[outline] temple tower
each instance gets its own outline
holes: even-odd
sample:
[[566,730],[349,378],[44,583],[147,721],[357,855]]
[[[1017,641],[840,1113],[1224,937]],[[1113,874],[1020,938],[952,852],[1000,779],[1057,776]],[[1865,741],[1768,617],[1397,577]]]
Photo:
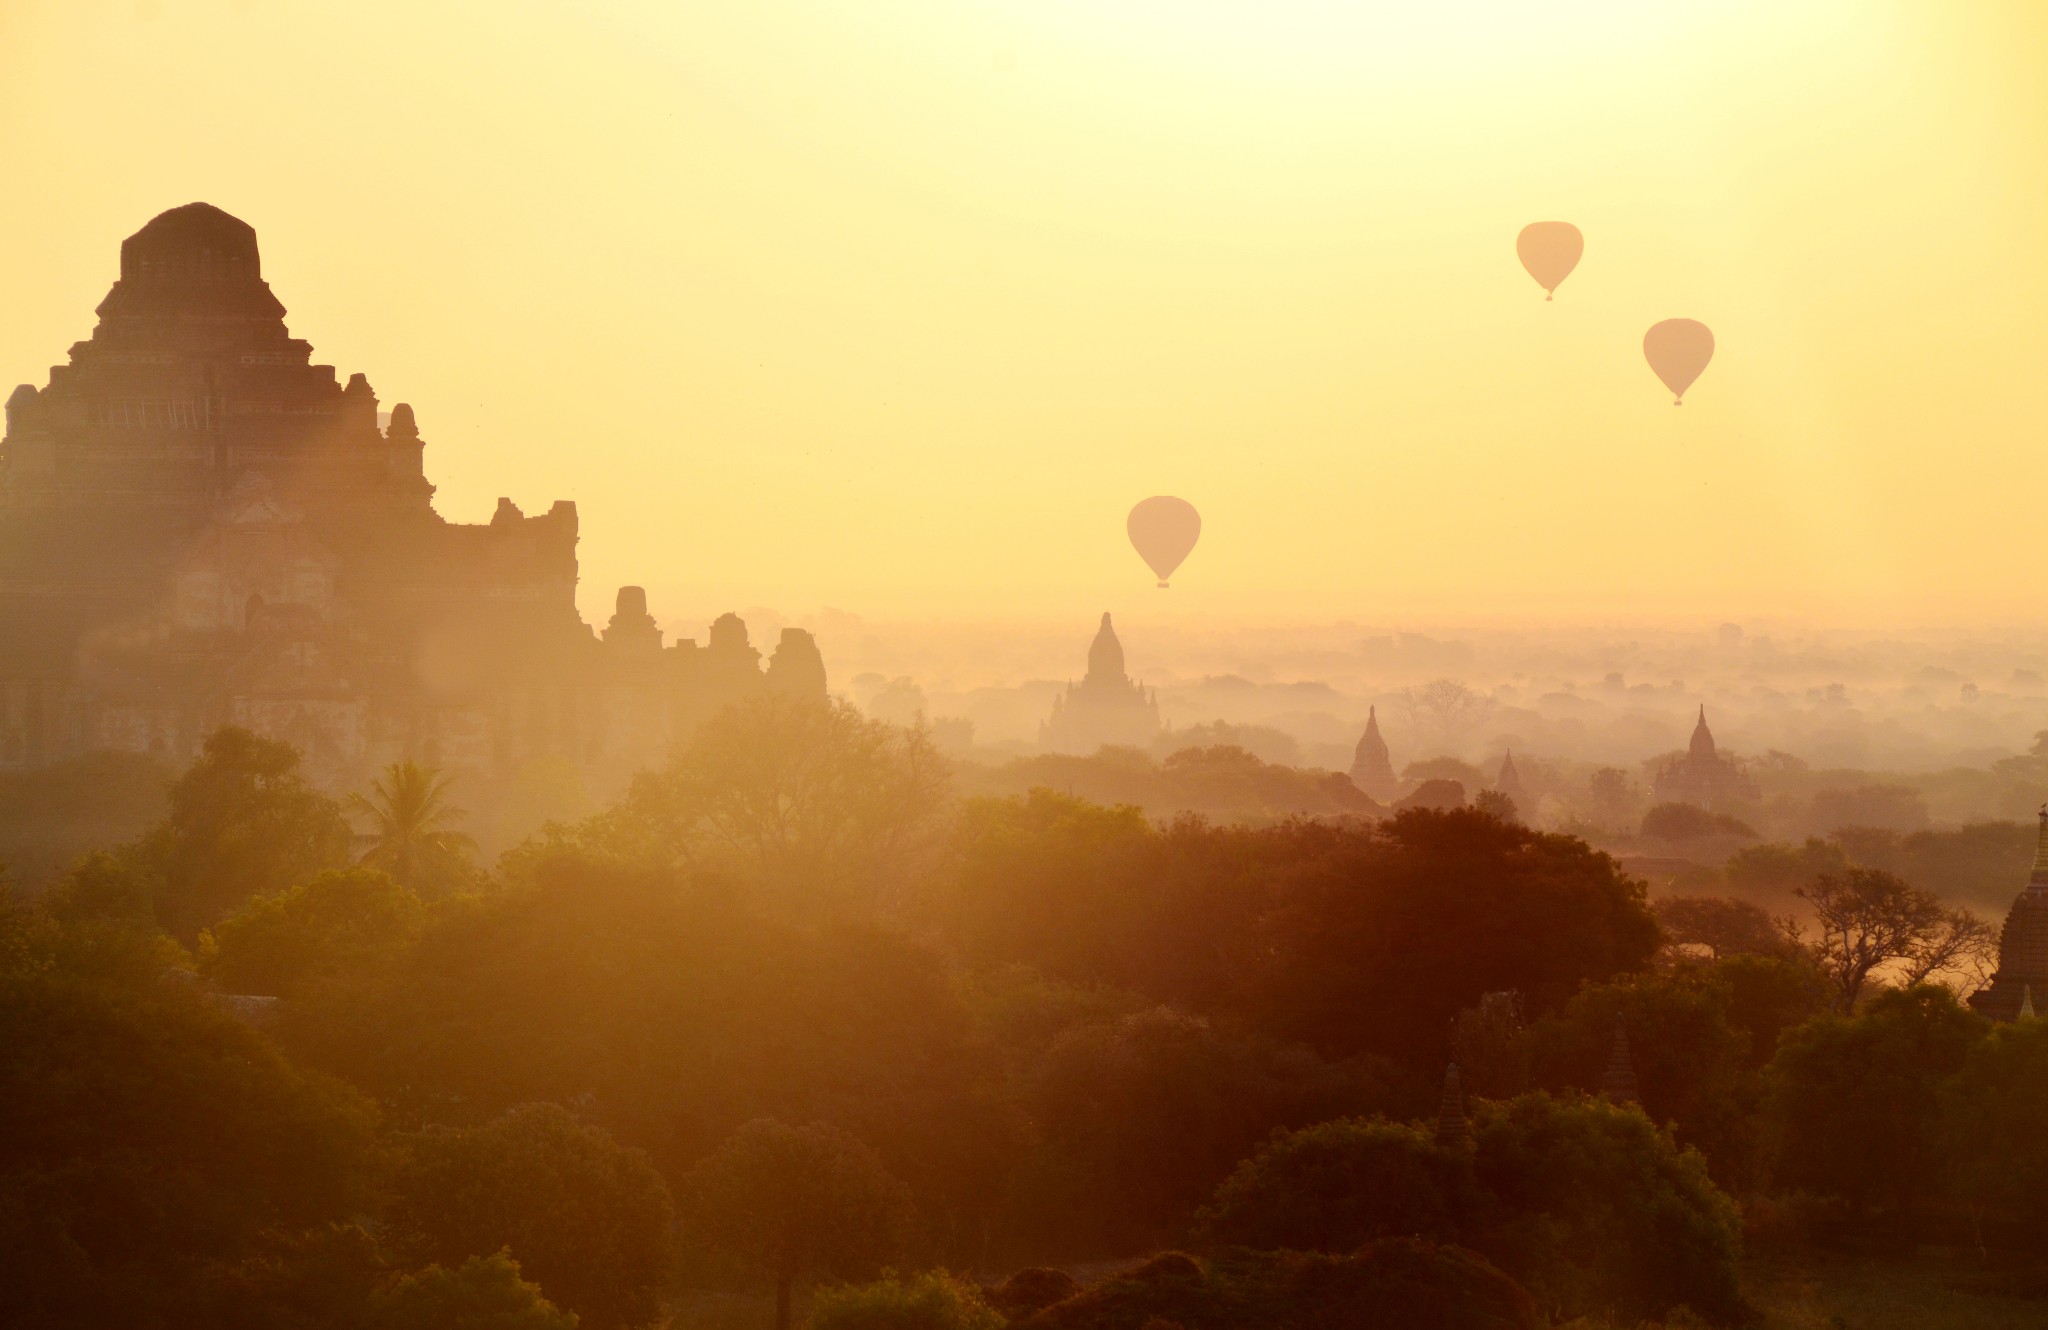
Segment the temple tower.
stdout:
[[1089,755],[1104,745],[1147,746],[1160,729],[1157,701],[1152,692],[1126,675],[1124,651],[1112,625],[1110,613],[1105,612],[1088,652],[1088,672],[1078,684],[1071,684],[1054,702],[1051,714],[1041,727],[1040,744],[1051,751]]
[[2048,992],[2048,805],[2044,805],[2039,816],[2036,853],[2028,881],[2011,906],[2001,931],[1998,967],[1988,984],[1968,998],[1969,1005],[1987,1017],[2001,1021],[2016,1021],[2030,1003],[2033,988]]
[[1608,1061],[1603,1074],[1601,1093],[1609,1102],[1619,1105],[1640,1104],[1640,1096],[1628,1044],[1624,1017],[1617,1015]]
[[1362,792],[1382,801],[1389,800],[1399,792],[1401,782],[1391,763],[1389,751],[1377,723],[1376,707],[1369,707],[1368,723],[1355,748],[1354,761],[1349,772],[1350,779]]

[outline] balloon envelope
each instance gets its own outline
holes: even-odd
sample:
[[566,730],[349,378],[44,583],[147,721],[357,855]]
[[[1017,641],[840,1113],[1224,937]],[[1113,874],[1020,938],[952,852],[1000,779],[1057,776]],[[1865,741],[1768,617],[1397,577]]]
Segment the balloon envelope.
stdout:
[[1182,499],[1169,496],[1154,496],[1141,501],[1131,510],[1127,520],[1127,529],[1132,545],[1157,576],[1159,588],[1166,588],[1170,577],[1193,548],[1200,534],[1201,519],[1194,507]]
[[1644,336],[1644,353],[1654,372],[1674,394],[1675,404],[1682,405],[1683,394],[1707,366],[1713,356],[1715,345],[1713,334],[1704,324],[1688,319],[1669,319],[1653,325]]
[[1533,223],[1523,228],[1517,239],[1517,254],[1526,271],[1550,294],[1573,271],[1583,253],[1583,237],[1578,228],[1567,222],[1550,221]]

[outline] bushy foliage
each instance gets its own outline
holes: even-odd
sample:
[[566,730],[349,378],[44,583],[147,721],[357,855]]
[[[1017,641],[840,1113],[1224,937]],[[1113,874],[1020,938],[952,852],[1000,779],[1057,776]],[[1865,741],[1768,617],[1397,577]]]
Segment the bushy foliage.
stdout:
[[358,868],[323,873],[290,890],[256,899],[211,929],[212,946],[202,949],[202,972],[228,992],[293,996],[340,976],[356,977],[389,969],[420,933],[427,912],[415,894],[379,870]]
[[15,1324],[122,1324],[178,1295],[206,1262],[234,1257],[264,1229],[315,1224],[343,1215],[362,1200],[373,1115],[369,1104],[347,1087],[294,1067],[260,1036],[212,1004],[189,981],[165,969],[166,954],[155,940],[102,925],[62,925],[14,916],[0,951],[0,1322]]
[[425,1119],[491,1114],[527,1102],[589,1103],[588,1116],[623,1142],[644,1147],[672,1180],[750,1118],[779,1115],[826,1120],[872,1144],[912,1186],[935,1227],[969,1226],[999,1200],[1001,1175],[1014,1152],[1015,1120],[998,1095],[994,1069],[937,954],[900,933],[852,923],[801,924],[758,906],[742,888],[566,856],[539,864],[532,883],[445,907],[381,986],[349,1004],[305,1014],[289,1031],[297,1044],[354,1081]]
[[1855,1017],[1827,1016],[1785,1032],[1766,1071],[1768,1121],[1775,1140],[1775,1173],[1779,1183],[1838,1198],[1861,1208],[1912,1209],[1940,1191],[1939,1083],[1961,1069],[1989,1026],[1985,1020],[1959,1005],[1949,989],[1925,985],[1880,993]]
[[1178,746],[1160,758],[1133,748],[1105,747],[1092,755],[1044,754],[1017,758],[996,767],[965,767],[958,780],[964,795],[981,798],[1027,798],[1036,790],[1059,790],[1101,806],[1134,808],[1155,819],[1188,814],[1255,825],[1279,822],[1294,817],[1372,816],[1385,810],[1341,773],[1280,764],[1253,736],[1235,732],[1244,727],[1222,726],[1221,742],[1191,743],[1191,731],[1173,731],[1164,740]]
[[986,1293],[988,1302],[1007,1317],[1016,1318],[1052,1305],[1074,1295],[1083,1287],[1073,1276],[1062,1270],[1044,1267],[1028,1267],[1012,1273]]
[[834,698],[822,702],[771,691],[725,709],[700,725],[666,768],[638,776],[621,804],[556,837],[588,850],[642,865],[719,870],[751,880],[782,905],[808,913],[858,911],[894,904],[886,898],[936,842],[936,817],[948,794],[947,765],[922,729],[906,729],[867,719],[852,704]]
[[1427,1068],[1440,1067],[1446,1030],[1456,1013],[1492,991],[1517,990],[1533,1019],[1564,1001],[1583,983],[1642,968],[1661,942],[1640,884],[1623,876],[1612,860],[1569,837],[1545,834],[1470,810],[1408,812],[1365,833],[1301,827],[1278,888],[1249,940],[1256,950],[1242,960],[1255,988],[1241,1009],[1262,1028],[1333,1053],[1374,1052]]
[[1756,838],[1756,831],[1746,823],[1732,815],[1715,813],[1693,804],[1669,802],[1655,805],[1644,814],[1640,829],[1644,836],[1673,841],[1689,841],[1711,836],[1731,836],[1749,839]]
[[1721,1183],[1733,1187],[1757,1181],[1752,1165],[1756,1147],[1752,1126],[1759,1090],[1748,1057],[1751,1040],[1729,1020],[1730,989],[1719,980],[1718,966],[1692,965],[1665,972],[1624,977],[1609,984],[1590,985],[1561,1010],[1530,1028],[1528,1039],[1536,1084],[1551,1090],[1600,1091],[1618,1023],[1623,1027],[1643,1109],[1652,1122],[1672,1125],[1678,1142],[1701,1150]]
[[1113,1242],[1153,1239],[1186,1216],[1243,1155],[1269,1132],[1375,1106],[1381,1091],[1358,1066],[1333,1066],[1306,1052],[1223,1035],[1203,1019],[1164,1007],[1074,1028],[1054,1040],[1027,1091],[1027,1101],[1046,1136],[1089,1182],[1084,1192],[1072,1198],[1073,1208],[1097,1221],[1104,1240]]
[[1962,1068],[1942,1091],[1942,1131],[1945,1158],[1954,1189],[1961,1198],[2036,1228],[2048,1222],[2048,1020],[2036,1018],[1998,1027],[1968,1052]]
[[1733,1203],[1711,1182],[1699,1154],[1678,1147],[1639,1113],[1592,1100],[1535,1094],[1475,1103],[1470,1147],[1448,1148],[1419,1129],[1378,1121],[1335,1122],[1276,1138],[1224,1183],[1204,1218],[1204,1231],[1215,1241],[1338,1252],[1384,1234],[1417,1234],[1472,1246],[1529,1286],[1547,1307],[1564,1315],[1601,1312],[1645,1318],[1681,1305],[1724,1319],[1736,1313],[1740,1223]]
[[437,1265],[401,1278],[373,1298],[366,1330],[578,1330],[579,1316],[557,1309],[535,1284],[522,1280],[519,1264],[503,1254],[471,1258],[452,1270]]
[[1202,1262],[1180,1253],[1166,1253],[1105,1279],[1073,1297],[1014,1323],[1021,1330],[1141,1330],[1148,1325],[1176,1325],[1188,1330],[1321,1330],[1342,1326],[1397,1326],[1404,1330],[1535,1330],[1540,1323],[1528,1293],[1472,1251],[1408,1239],[1387,1239],[1344,1254],[1232,1250]]
[[173,782],[169,791],[169,815],[131,848],[132,861],[153,885],[159,919],[170,932],[186,940],[254,897],[277,893],[346,862],[351,835],[337,802],[316,790],[302,775],[299,755],[290,745],[231,727],[216,732],[206,742],[199,759]]
[[1346,1251],[1378,1238],[1403,1235],[1456,1242],[1478,1209],[1466,1154],[1438,1143],[1427,1129],[1380,1119],[1347,1118],[1277,1135],[1227,1177],[1199,1218],[1199,1230],[1207,1242],[1264,1249]]
[[1683,1305],[1718,1320],[1739,1315],[1740,1218],[1734,1203],[1712,1183],[1702,1156],[1677,1146],[1640,1112],[1589,1099],[1557,1098],[1539,1093],[1500,1102],[1479,1101],[1472,1122],[1475,1179],[1488,1201],[1470,1243],[1528,1284],[1541,1302],[1564,1314],[1603,1312],[1648,1319]]
[[1002,1315],[990,1307],[977,1286],[938,1269],[906,1278],[891,1276],[870,1284],[829,1287],[816,1293],[807,1324],[810,1330],[1002,1330],[1007,1323]]
[[429,1127],[415,1137],[394,1185],[393,1227],[414,1259],[451,1265],[506,1249],[555,1302],[578,1314],[591,1330],[641,1325],[652,1319],[667,1266],[672,1207],[667,1187],[642,1152],[622,1146],[554,1104],[527,1105],[474,1128]]
[[681,1189],[686,1240],[736,1257],[766,1273],[776,1284],[779,1330],[788,1324],[791,1286],[798,1278],[815,1273],[857,1278],[902,1255],[913,1241],[916,1217],[909,1190],[886,1170],[872,1150],[843,1132],[819,1122],[800,1127],[764,1119],[746,1124],[690,1173]]
[[1534,1016],[1566,1000],[1582,982],[1642,968],[1661,941],[1640,886],[1581,842],[1508,823],[1474,810],[1411,811],[1378,825],[1303,823],[1256,829],[1181,821],[1162,833],[1131,810],[1103,809],[1040,790],[1027,799],[970,806],[949,923],[977,959],[1025,963],[1059,978],[1129,990],[1199,1013],[1232,1017],[1282,1039],[1304,1042],[1328,1055],[1379,1054],[1422,1068],[1440,1067],[1449,1020],[1489,991],[1518,990]]
[[1797,951],[1778,924],[1764,909],[1750,901],[1725,897],[1690,895],[1668,897],[1654,903],[1653,911],[1670,945],[1680,948],[1697,948],[1715,960],[1734,955],[1787,956]]

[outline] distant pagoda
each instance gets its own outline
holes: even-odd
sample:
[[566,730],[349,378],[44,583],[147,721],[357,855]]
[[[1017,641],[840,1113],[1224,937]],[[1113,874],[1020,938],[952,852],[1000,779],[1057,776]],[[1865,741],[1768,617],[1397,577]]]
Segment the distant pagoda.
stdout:
[[1354,761],[1349,771],[1350,779],[1360,790],[1383,802],[1399,792],[1401,782],[1391,763],[1389,750],[1377,725],[1376,707],[1370,707],[1367,725],[1355,748]]
[[1087,755],[1106,745],[1142,747],[1150,744],[1161,728],[1155,694],[1126,675],[1123,649],[1113,629],[1109,612],[1104,613],[1088,654],[1088,672],[1078,684],[1071,684],[1055,699],[1050,717],[1041,725],[1040,745],[1048,751]]
[[2048,805],[2040,813],[2037,850],[2027,884],[2011,906],[2001,931],[1998,968],[1987,985],[1969,997],[1968,1003],[1980,1013],[1995,1020],[2010,1022],[2031,1014],[2033,991],[2048,993]]
[[1756,801],[1757,788],[1733,760],[1720,753],[1707,723],[1703,704],[1686,752],[1669,761],[1654,777],[1653,791],[1656,801],[1682,803],[1722,811]]
[[1495,790],[1511,799],[1518,808],[1526,808],[1527,798],[1524,786],[1514,762],[1511,749],[1504,755],[1494,786]]

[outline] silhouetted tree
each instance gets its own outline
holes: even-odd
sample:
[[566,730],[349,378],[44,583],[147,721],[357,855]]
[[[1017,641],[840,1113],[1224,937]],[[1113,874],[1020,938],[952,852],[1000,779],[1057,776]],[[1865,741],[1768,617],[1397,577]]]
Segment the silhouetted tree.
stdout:
[[1415,789],[1396,802],[1393,807],[1400,812],[1415,809],[1442,811],[1465,807],[1467,802],[1465,786],[1457,780],[1434,778],[1424,781]]
[[683,1186],[685,1232],[690,1241],[730,1254],[762,1270],[773,1280],[776,1294],[776,1330],[789,1330],[793,1285],[813,1273],[857,1278],[902,1255],[911,1240],[916,1218],[907,1187],[888,1173],[874,1152],[841,1131],[819,1122],[799,1128],[766,1119],[748,1123],[690,1173]]
[[1954,1190],[1966,1201],[2038,1231],[2048,1220],[2048,1020],[2036,1018],[1996,1027],[1969,1052],[1959,1072],[1941,1092],[1943,1155]]
[[1617,829],[1633,823],[1640,798],[1639,790],[1629,773],[1619,768],[1607,767],[1595,771],[1588,782],[1592,815],[1606,828]]
[[1811,825],[1817,831],[1828,832],[1847,827],[1874,828],[1900,832],[1913,832],[1926,828],[1930,819],[1926,802],[1917,790],[1904,786],[1884,784],[1868,784],[1850,789],[1826,789],[1814,794],[1810,815]]
[[1624,1320],[1658,1317],[1680,1305],[1717,1320],[1733,1319],[1740,1310],[1737,1263],[1742,1239],[1737,1206],[1710,1180],[1703,1158],[1677,1146],[1637,1109],[1616,1107],[1599,1100],[1532,1094],[1505,1101],[1477,1101],[1472,1119],[1474,1178],[1489,1202],[1466,1242],[1516,1277],[1560,1316],[1603,1313]]
[[230,726],[208,738],[199,759],[170,785],[168,818],[133,847],[132,862],[156,884],[159,918],[173,934],[189,940],[205,927],[253,897],[277,892],[345,862],[351,836],[338,804],[309,785],[299,771],[300,755],[290,746]]
[[211,947],[202,950],[202,971],[230,992],[294,996],[319,983],[340,976],[361,977],[387,970],[418,936],[427,914],[417,896],[382,872],[359,868],[324,873],[286,892],[258,898],[214,927]]
[[1673,1127],[1678,1143],[1701,1151],[1718,1182],[1732,1189],[1757,1183],[1753,1165],[1757,1142],[1751,1126],[1760,1088],[1748,1057],[1750,1039],[1728,1019],[1730,994],[1712,966],[1694,965],[1669,971],[1640,974],[1586,987],[1558,1012],[1531,1027],[1527,1040],[1537,1085],[1556,1091],[1601,1092],[1618,1022],[1625,1028],[1629,1058],[1643,1110],[1652,1121]]
[[1511,796],[1499,790],[1482,789],[1474,800],[1474,807],[1503,821],[1516,822],[1521,821],[1519,809]]
[[464,810],[452,806],[446,797],[453,779],[408,760],[388,766],[367,795],[353,798],[351,807],[369,817],[373,824],[372,843],[359,859],[364,866],[384,871],[401,884],[418,891],[449,890],[468,881],[475,840],[452,826],[464,816]]
[[1311,1055],[1224,1036],[1201,1019],[1165,1007],[1067,1031],[1052,1044],[1026,1092],[1035,1120],[1062,1157],[1088,1181],[1073,1208],[1088,1215],[1107,1242],[1136,1244],[1158,1239],[1180,1222],[1247,1151],[1273,1130],[1365,1110],[1381,1095],[1354,1067],[1332,1067]]
[[1740,1224],[1735,1205],[1712,1183],[1698,1154],[1677,1147],[1639,1112],[1585,1099],[1533,1094],[1475,1103],[1470,1146],[1446,1147],[1421,1130],[1378,1121],[1333,1121],[1274,1138],[1224,1182],[1202,1220],[1215,1241],[1344,1253],[1382,1233],[1420,1232],[1474,1248],[1525,1284],[1560,1317],[1604,1313],[1634,1320],[1684,1305],[1719,1320],[1736,1312]]
[[911,1186],[939,1238],[958,1243],[994,1215],[1018,1130],[987,1051],[938,952],[903,933],[855,923],[801,921],[759,907],[754,892],[559,854],[536,864],[532,880],[489,895],[449,902],[385,977],[352,1000],[295,1004],[282,1028],[294,1046],[409,1114],[428,1116],[458,1102],[466,1115],[486,1115],[538,1100],[589,1105],[584,1114],[623,1143],[646,1148],[671,1178],[751,1117],[804,1114],[831,1122],[871,1143]]
[[1757,833],[1747,824],[1731,815],[1714,813],[1692,804],[1667,802],[1658,804],[1643,815],[1640,832],[1645,836],[1674,841],[1688,841],[1714,835],[1729,835],[1754,839]]
[[1419,686],[1404,689],[1398,701],[1411,725],[1422,732],[1433,734],[1447,748],[1455,748],[1493,709],[1492,699],[1476,692],[1461,682],[1450,678],[1440,678]]
[[1670,944],[1681,947],[1699,947],[1714,959],[1739,954],[1782,956],[1796,949],[1788,941],[1783,926],[1755,903],[1734,898],[1706,896],[1673,896],[1654,902],[1652,909]]
[[1275,1135],[1222,1181],[1198,1222],[1205,1241],[1264,1249],[1345,1252],[1382,1236],[1418,1236],[1454,1243],[1470,1227],[1480,1205],[1466,1151],[1439,1143],[1425,1128],[1373,1118],[1345,1118]]
[[638,777],[621,807],[588,823],[583,840],[611,852],[660,863],[738,868],[788,901],[812,908],[872,907],[909,877],[936,833],[936,815],[948,792],[947,766],[922,729],[903,729],[865,718],[851,704],[835,699],[819,702],[772,692],[730,707],[704,723],[663,772]]
[[1413,810],[1364,834],[1299,829],[1277,840],[1290,852],[1268,869],[1277,879],[1243,960],[1241,1009],[1265,1029],[1333,1054],[1367,1051],[1395,1057],[1414,1068],[1440,1072],[1451,1018],[1489,992],[1517,990],[1531,1019],[1557,1006],[1584,982],[1642,968],[1660,945],[1660,934],[1644,903],[1645,887],[1621,874],[1613,860],[1566,836],[1544,834],[1470,810]]
[[404,1276],[373,1297],[365,1330],[577,1330],[580,1318],[551,1304],[538,1286],[521,1278],[520,1265],[504,1253],[470,1258],[452,1270],[435,1264],[416,1274]]
[[144,1325],[183,1295],[205,1264],[235,1257],[260,1233],[336,1220],[364,1203],[372,1109],[354,1090],[295,1068],[259,1035],[215,1006],[192,984],[168,977],[162,942],[101,924],[65,925],[10,911],[0,922],[0,1325]]
[[667,1265],[672,1206],[667,1187],[642,1151],[621,1147],[600,1129],[583,1124],[556,1104],[524,1106],[474,1128],[429,1127],[414,1138],[394,1185],[397,1199],[391,1223],[417,1258],[450,1266],[508,1249],[550,1298],[578,1316],[592,1330],[643,1325],[653,1318]]
[[[1886,967],[1896,967],[1905,984],[1918,983],[1937,973],[1967,966],[1984,958],[1996,945],[1990,929],[1966,910],[1947,910],[1938,898],[1880,870],[1852,868],[1840,874],[1823,874],[1795,893],[1813,909],[1818,930],[1812,948],[1835,986],[1838,1010],[1851,1012],[1873,976]],[[1802,940],[1796,923],[1787,930],[1795,942]]]
[[807,1330],[1003,1330],[1008,1321],[990,1306],[977,1285],[940,1269],[908,1278],[890,1276],[871,1284],[830,1288],[819,1293],[807,1321]]
[[1858,1016],[1826,1016],[1785,1032],[1766,1071],[1768,1116],[1775,1142],[1776,1176],[1781,1184],[1840,1198],[1860,1207],[1910,1208],[1940,1192],[1939,1086],[1959,1069],[1989,1028],[1987,1021],[1959,1005],[1949,989],[1925,985],[1878,993]]

